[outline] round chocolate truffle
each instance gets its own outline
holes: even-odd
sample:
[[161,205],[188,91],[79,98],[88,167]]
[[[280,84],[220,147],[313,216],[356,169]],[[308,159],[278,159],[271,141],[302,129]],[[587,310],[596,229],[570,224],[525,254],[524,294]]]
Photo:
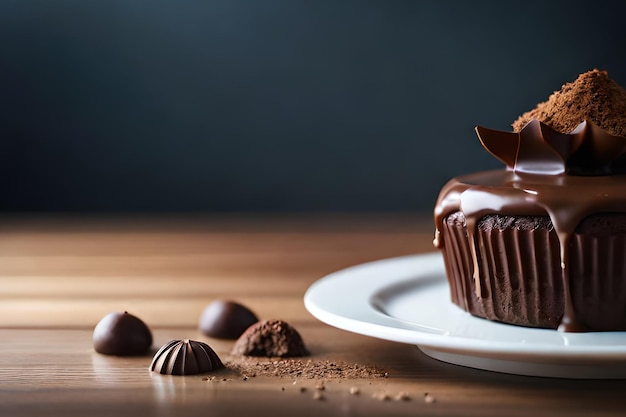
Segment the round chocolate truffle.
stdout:
[[94,327],[93,338],[94,348],[96,352],[107,355],[126,356],[142,355],[148,352],[152,345],[152,335],[150,330],[142,320],[127,312],[112,312],[103,317],[98,324]]
[[232,350],[232,354],[237,355],[253,356],[276,357],[295,357],[308,355],[303,341],[299,333],[289,324],[281,320],[266,320],[257,323],[249,327],[236,342]]
[[204,310],[199,321],[199,328],[202,333],[210,337],[225,339],[236,339],[249,327],[258,321],[257,316],[250,310],[246,307],[233,301],[225,300],[216,300],[208,305]]
[[176,375],[190,375],[204,373],[225,367],[213,349],[208,345],[202,342],[185,339],[183,340],[173,340],[163,345],[155,355],[150,366],[150,370],[161,374]]

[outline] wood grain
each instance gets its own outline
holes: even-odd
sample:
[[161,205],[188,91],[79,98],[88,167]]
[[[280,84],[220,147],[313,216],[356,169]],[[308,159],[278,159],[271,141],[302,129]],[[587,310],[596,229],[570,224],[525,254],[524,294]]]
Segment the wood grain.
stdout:
[[[305,289],[319,278],[338,269],[371,260],[432,251],[432,223],[428,215],[267,216],[255,215],[118,218],[114,217],[6,216],[0,219],[0,407],[0,416],[241,415],[363,415],[435,416],[624,415],[626,382],[621,380],[567,380],[504,375],[441,363],[422,354],[416,347],[353,334],[320,323],[305,310],[302,300]],[[143,318],[154,331],[155,348],[173,338],[194,338],[208,342],[222,357],[228,355],[233,342],[206,338],[195,327],[203,307],[214,298],[229,298],[243,302],[264,318],[281,318],[297,326],[312,353],[311,360],[342,361],[385,368],[390,377],[383,379],[326,380],[322,400],[313,399],[319,381],[302,378],[256,377],[245,380],[232,373],[208,382],[202,376],[178,377],[155,376],[147,370],[152,356],[132,358],[107,357],[93,352],[91,337],[94,324],[109,311],[128,310]],[[394,400],[400,392],[407,392],[409,401]],[[359,387],[359,395],[350,395],[350,387]]]

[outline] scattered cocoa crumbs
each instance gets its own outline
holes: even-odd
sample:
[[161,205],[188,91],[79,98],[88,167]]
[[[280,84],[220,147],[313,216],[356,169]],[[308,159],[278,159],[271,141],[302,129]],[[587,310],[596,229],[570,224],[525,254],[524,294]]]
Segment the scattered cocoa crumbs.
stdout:
[[626,90],[609,78],[607,71],[593,70],[580,74],[575,81],[563,85],[560,90],[552,93],[547,101],[538,104],[536,108],[521,115],[512,125],[514,131],[519,132],[531,119],[538,119],[552,128],[562,133],[569,133],[585,120],[589,120],[613,135],[626,137]]
[[259,376],[289,378],[314,379],[362,379],[385,378],[388,376],[387,372],[379,368],[357,364],[351,364],[339,361],[321,360],[315,360],[267,358],[240,356],[232,356],[225,358],[224,363],[227,368],[233,369],[245,376]]

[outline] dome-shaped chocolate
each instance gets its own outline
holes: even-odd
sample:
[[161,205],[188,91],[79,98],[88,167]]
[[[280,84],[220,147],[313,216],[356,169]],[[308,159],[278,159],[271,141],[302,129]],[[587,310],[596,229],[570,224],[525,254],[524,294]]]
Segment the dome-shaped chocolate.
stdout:
[[249,327],[258,321],[257,316],[250,310],[246,307],[233,301],[225,300],[216,300],[209,304],[204,310],[199,321],[199,330],[207,336],[216,338],[227,339],[236,339]]
[[274,357],[295,357],[308,355],[303,341],[299,333],[289,324],[281,320],[265,320],[252,325],[242,334],[233,347],[232,352],[235,355]]
[[147,326],[142,320],[135,316],[126,312],[112,312],[103,317],[94,329],[93,336],[94,349],[99,353],[110,355],[123,356],[130,356],[146,354],[152,345],[152,336],[151,332]]
[[185,339],[183,340],[173,340],[163,345],[155,355],[150,366],[150,370],[161,374],[176,375],[190,375],[204,373],[223,368],[223,364],[218,356],[210,346],[202,342]]

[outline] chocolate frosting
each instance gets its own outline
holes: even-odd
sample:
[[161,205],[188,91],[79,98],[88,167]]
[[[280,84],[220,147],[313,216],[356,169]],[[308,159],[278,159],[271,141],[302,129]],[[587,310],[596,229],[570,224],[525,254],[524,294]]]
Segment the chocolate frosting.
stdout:
[[434,243],[439,249],[445,246],[440,233],[445,217],[454,212],[462,211],[465,216],[473,262],[477,297],[481,296],[476,250],[475,229],[479,220],[487,214],[549,216],[559,239],[563,285],[565,293],[565,309],[559,330],[576,331],[584,330],[576,321],[569,289],[568,262],[568,244],[577,226],[585,217],[595,213],[626,212],[626,172],[624,161],[626,138],[611,135],[587,120],[569,134],[558,133],[537,120],[533,120],[518,133],[503,132],[477,127],[476,131],[484,147],[491,153],[506,164],[506,169],[482,172],[454,178],[442,188],[434,210],[436,229]]

